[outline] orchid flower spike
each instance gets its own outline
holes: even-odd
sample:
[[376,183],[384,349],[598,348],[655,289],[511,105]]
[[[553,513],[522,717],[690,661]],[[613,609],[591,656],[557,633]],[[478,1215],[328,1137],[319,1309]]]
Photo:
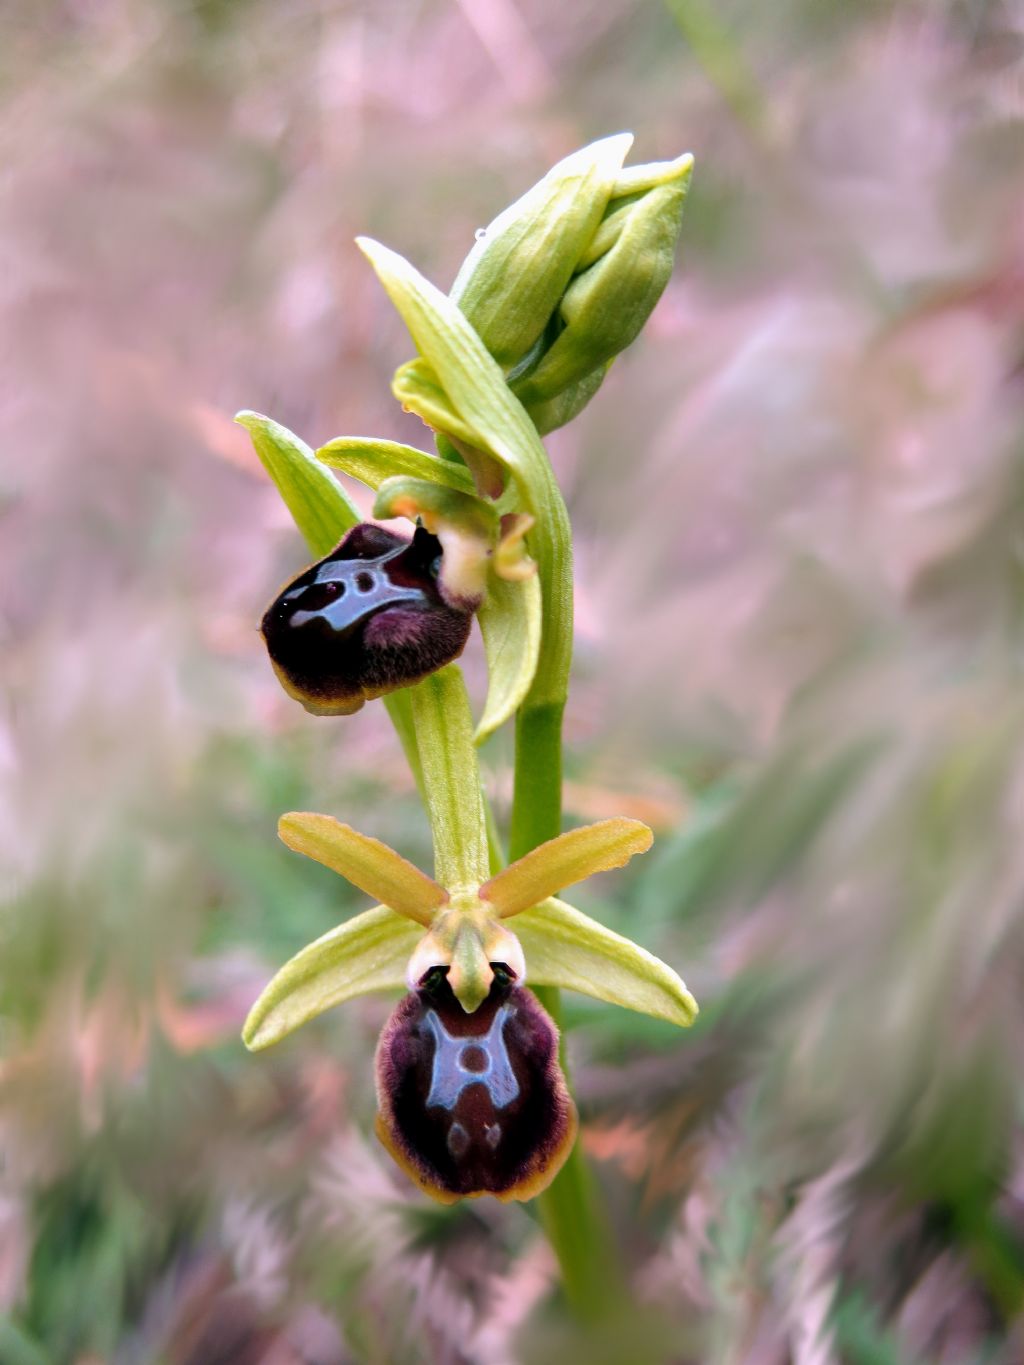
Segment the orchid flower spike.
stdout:
[[502,1200],[528,1200],[548,1185],[570,1152],[577,1129],[576,1114],[558,1064],[558,1030],[524,982],[568,988],[685,1026],[695,1018],[697,1005],[676,972],[644,949],[555,898],[553,893],[594,873],[622,866],[652,843],[651,831],[639,821],[619,817],[570,831],[540,846],[477,887],[443,887],[391,848],[326,815],[294,812],[281,818],[278,832],[287,846],[329,867],[381,902],[307,946],[275,976],[252,1007],[242,1035],[251,1050],[266,1048],[331,1007],[364,993],[404,986],[408,992],[386,1023],[377,1050],[378,1135],[398,1163],[423,1190],[443,1203],[489,1193]]

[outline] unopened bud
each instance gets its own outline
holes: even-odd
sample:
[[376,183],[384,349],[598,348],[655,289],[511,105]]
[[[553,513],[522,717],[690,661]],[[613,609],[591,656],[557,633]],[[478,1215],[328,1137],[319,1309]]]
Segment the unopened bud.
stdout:
[[540,410],[547,430],[554,424],[543,406],[572,395],[566,409],[580,410],[590,395],[576,401],[591,384],[595,392],[610,361],[637,338],[670,278],[693,158],[686,156],[662,165],[662,175],[655,177],[655,167],[643,167],[640,179],[622,176],[627,196],[613,198],[586,251],[581,253],[580,270],[566,288],[559,306],[560,331],[534,367],[510,380],[510,386],[531,413]]

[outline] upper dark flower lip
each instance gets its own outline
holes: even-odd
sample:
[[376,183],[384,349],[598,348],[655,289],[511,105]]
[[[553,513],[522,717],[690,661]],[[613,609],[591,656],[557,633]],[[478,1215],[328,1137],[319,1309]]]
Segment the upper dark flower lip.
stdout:
[[334,550],[288,583],[263,615],[261,629],[273,666],[285,690],[314,714],[347,714],[359,709],[365,701],[419,680],[458,657],[469,635],[474,604],[454,604],[445,600],[437,582],[443,551],[440,541],[420,526],[411,539],[366,522],[350,530]]

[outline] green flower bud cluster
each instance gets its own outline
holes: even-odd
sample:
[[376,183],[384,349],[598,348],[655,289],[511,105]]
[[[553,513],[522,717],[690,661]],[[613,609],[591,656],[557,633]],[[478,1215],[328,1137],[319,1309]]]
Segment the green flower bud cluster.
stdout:
[[636,339],[670,278],[693,164],[693,156],[622,169],[633,137],[623,134],[600,140],[566,157],[483,231],[459,272],[450,295],[473,325],[541,434],[570,421],[597,392],[612,360]]

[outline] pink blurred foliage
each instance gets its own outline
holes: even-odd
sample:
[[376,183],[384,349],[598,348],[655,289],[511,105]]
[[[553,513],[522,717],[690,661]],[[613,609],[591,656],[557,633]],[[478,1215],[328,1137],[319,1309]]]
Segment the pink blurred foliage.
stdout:
[[[637,130],[637,161],[694,150],[698,163],[678,271],[646,332],[580,419],[549,442],[576,527],[578,639],[566,805],[584,819],[626,810],[684,837],[719,780],[747,796],[703,901],[672,861],[660,882],[613,880],[601,914],[623,895],[645,941],[684,970],[710,1021],[689,1041],[620,1042],[589,1015],[571,1037],[585,1130],[641,1300],[670,1326],[666,1360],[814,1364],[855,1357],[833,1311],[853,1285],[892,1360],[1022,1359],[1013,1267],[1023,1236],[1019,1074],[1024,716],[1019,698],[1024,320],[1024,12],[1016,2],[706,7],[750,88],[738,103],[664,10],[626,0],[561,7],[526,0],[364,4],[50,0],[10,6],[0,47],[1,642],[0,855],[6,885],[0,975],[0,1312],[51,1360],[514,1362],[583,1350],[552,1304],[553,1261],[527,1214],[478,1205],[435,1220],[369,1139],[370,1055],[387,1003],[372,1001],[266,1058],[246,1058],[235,1038],[248,1001],[282,958],[350,910],[273,843],[285,804],[315,803],[418,855],[428,839],[382,707],[369,707],[331,732],[279,693],[254,624],[305,551],[230,415],[241,406],[269,412],[315,445],[339,434],[376,434],[427,446],[427,433],[389,397],[389,377],[410,346],[350,238],[377,235],[446,286],[479,225],[576,144],[626,125]],[[509,745],[501,738],[484,755],[499,813],[507,807]],[[953,1222],[989,1183],[999,1188],[977,1221],[937,1234],[937,1207]],[[820,771],[864,750],[872,760],[826,797]],[[789,828],[786,802],[804,796],[803,825]]]

